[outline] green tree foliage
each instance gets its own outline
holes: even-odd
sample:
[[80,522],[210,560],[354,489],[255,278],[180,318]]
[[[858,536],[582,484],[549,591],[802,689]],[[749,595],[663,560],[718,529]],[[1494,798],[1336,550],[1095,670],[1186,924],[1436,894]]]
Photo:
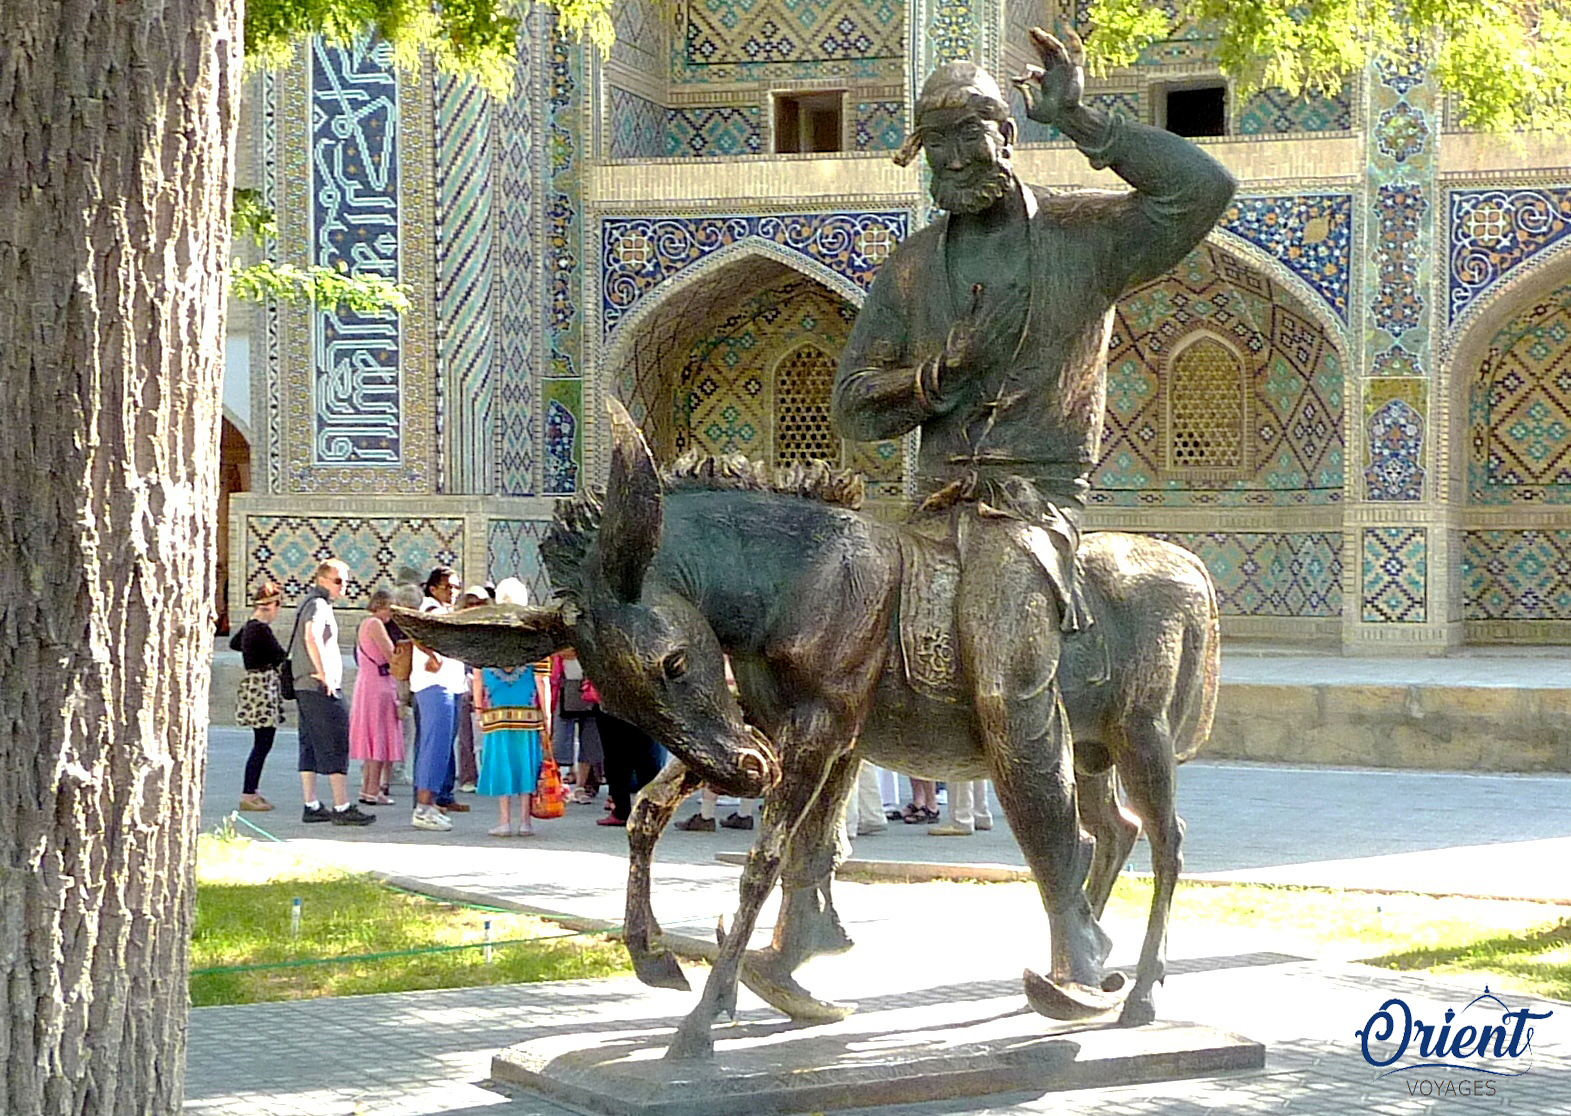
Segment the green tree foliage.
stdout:
[[[488,91],[503,97],[512,91],[516,67],[516,29],[532,4],[527,0],[253,0],[245,9],[244,42],[248,58],[254,63],[273,66],[287,61],[299,37],[317,33],[343,44],[370,30],[388,42],[400,67],[414,67],[422,53],[429,53],[442,70],[474,76]],[[615,38],[610,15],[611,0],[550,0],[560,28],[568,34],[584,37],[604,51]]]
[[1406,68],[1415,58],[1427,61],[1444,89],[1454,95],[1464,125],[1489,131],[1561,130],[1571,125],[1571,0],[1165,0],[1093,0],[1089,14],[1093,28],[1087,43],[1092,72],[1134,64],[1143,49],[1181,29],[1207,35],[1218,67],[1245,93],[1276,85],[1293,92],[1333,92],[1371,61]]
[[[245,8],[244,43],[249,64],[267,66],[288,64],[299,38],[317,33],[334,42],[346,43],[370,32],[390,44],[396,64],[407,71],[417,68],[422,55],[429,54],[444,71],[472,76],[490,93],[504,97],[513,92],[518,25],[530,6],[530,0],[249,0]],[[405,311],[410,304],[407,288],[377,276],[355,276],[345,270],[316,266],[305,268],[264,261],[232,268],[231,293],[242,300],[310,301],[321,307],[338,306],[364,314]],[[615,37],[609,12],[612,0],[549,0],[561,29],[607,50]],[[254,191],[234,191],[234,232],[261,245],[275,235],[275,219]]]
[[[340,307],[365,315],[387,312],[401,313],[410,307],[410,294],[407,287],[375,275],[352,276],[346,269],[315,266],[304,268],[265,260],[247,265],[235,265],[231,271],[230,295],[243,300],[260,302],[271,298],[287,302],[313,302],[320,307]],[[274,214],[262,202],[259,192],[249,189],[233,190],[233,233],[260,247],[277,234]]]

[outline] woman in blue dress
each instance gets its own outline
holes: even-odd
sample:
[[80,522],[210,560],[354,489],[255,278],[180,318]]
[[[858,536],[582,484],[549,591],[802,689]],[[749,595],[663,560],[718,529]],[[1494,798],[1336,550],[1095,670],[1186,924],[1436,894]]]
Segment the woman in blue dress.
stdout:
[[[475,706],[480,711],[481,753],[477,794],[499,799],[499,824],[488,832],[493,837],[532,836],[531,804],[543,758],[548,722],[544,711],[549,708],[549,663],[544,662],[512,670],[487,668],[474,674]],[[519,580],[510,577],[497,586],[498,602],[528,604],[528,592]]]
[[494,837],[533,836],[530,811],[544,752],[542,737],[546,727],[539,690],[549,686],[549,667],[546,662],[513,670],[486,668],[477,675],[476,686],[482,736],[482,748],[477,794],[499,798],[499,824],[488,832]]

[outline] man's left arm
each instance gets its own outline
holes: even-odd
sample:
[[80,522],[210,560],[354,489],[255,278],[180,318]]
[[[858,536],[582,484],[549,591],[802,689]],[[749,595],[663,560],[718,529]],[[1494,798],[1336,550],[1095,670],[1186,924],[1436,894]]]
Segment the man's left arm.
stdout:
[[1036,28],[1031,33],[1044,64],[1015,81],[1026,96],[1030,118],[1056,127],[1079,147],[1096,169],[1110,168],[1136,189],[1122,204],[1112,207],[1098,225],[1110,242],[1098,246],[1096,262],[1104,294],[1114,298],[1129,285],[1156,277],[1175,265],[1212,230],[1233,197],[1237,182],[1217,160],[1186,139],[1166,131],[1107,114],[1083,104],[1082,47],[1072,34],[1066,44]]

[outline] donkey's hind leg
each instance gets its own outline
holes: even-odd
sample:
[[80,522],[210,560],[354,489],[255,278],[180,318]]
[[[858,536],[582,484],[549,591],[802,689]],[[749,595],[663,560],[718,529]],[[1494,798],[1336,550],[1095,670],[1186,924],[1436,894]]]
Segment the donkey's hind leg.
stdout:
[[674,954],[662,946],[656,948],[661,933],[652,911],[650,871],[654,846],[681,802],[699,783],[699,777],[673,758],[653,781],[645,786],[636,800],[627,827],[629,842],[629,868],[623,936],[638,979],[648,986],[686,990],[690,987]]
[[744,984],[764,1001],[799,1022],[833,1022],[847,1017],[853,1008],[815,998],[792,977],[795,970],[811,957],[845,952],[853,946],[834,909],[830,892],[834,870],[843,858],[839,838],[841,816],[860,767],[860,759],[851,753],[836,761],[819,796],[788,843],[782,869],[782,907],[770,946],[745,953],[740,976]]
[[1175,790],[1177,766],[1165,716],[1135,714],[1125,723],[1129,753],[1119,757],[1119,772],[1132,809],[1143,820],[1151,849],[1154,882],[1151,906],[1134,985],[1127,998],[1120,1017],[1121,1026],[1139,1026],[1155,1019],[1154,986],[1166,979],[1165,954],[1171,904],[1182,865],[1181,847],[1185,826],[1176,811]]
[[1100,919],[1118,875],[1127,863],[1141,830],[1140,819],[1121,807],[1118,798],[1116,773],[1113,767],[1105,767],[1098,771],[1077,773],[1079,817],[1096,842],[1085,890],[1094,915]]

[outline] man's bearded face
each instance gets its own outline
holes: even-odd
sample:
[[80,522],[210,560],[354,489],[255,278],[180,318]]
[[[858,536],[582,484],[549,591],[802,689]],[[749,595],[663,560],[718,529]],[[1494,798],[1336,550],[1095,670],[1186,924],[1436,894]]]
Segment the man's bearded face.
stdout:
[[930,193],[939,207],[951,213],[972,214],[986,210],[1010,189],[1014,179],[1012,169],[1004,154],[1008,144],[997,122],[982,116],[972,109],[935,109],[923,114],[921,123],[923,144],[931,171]]

